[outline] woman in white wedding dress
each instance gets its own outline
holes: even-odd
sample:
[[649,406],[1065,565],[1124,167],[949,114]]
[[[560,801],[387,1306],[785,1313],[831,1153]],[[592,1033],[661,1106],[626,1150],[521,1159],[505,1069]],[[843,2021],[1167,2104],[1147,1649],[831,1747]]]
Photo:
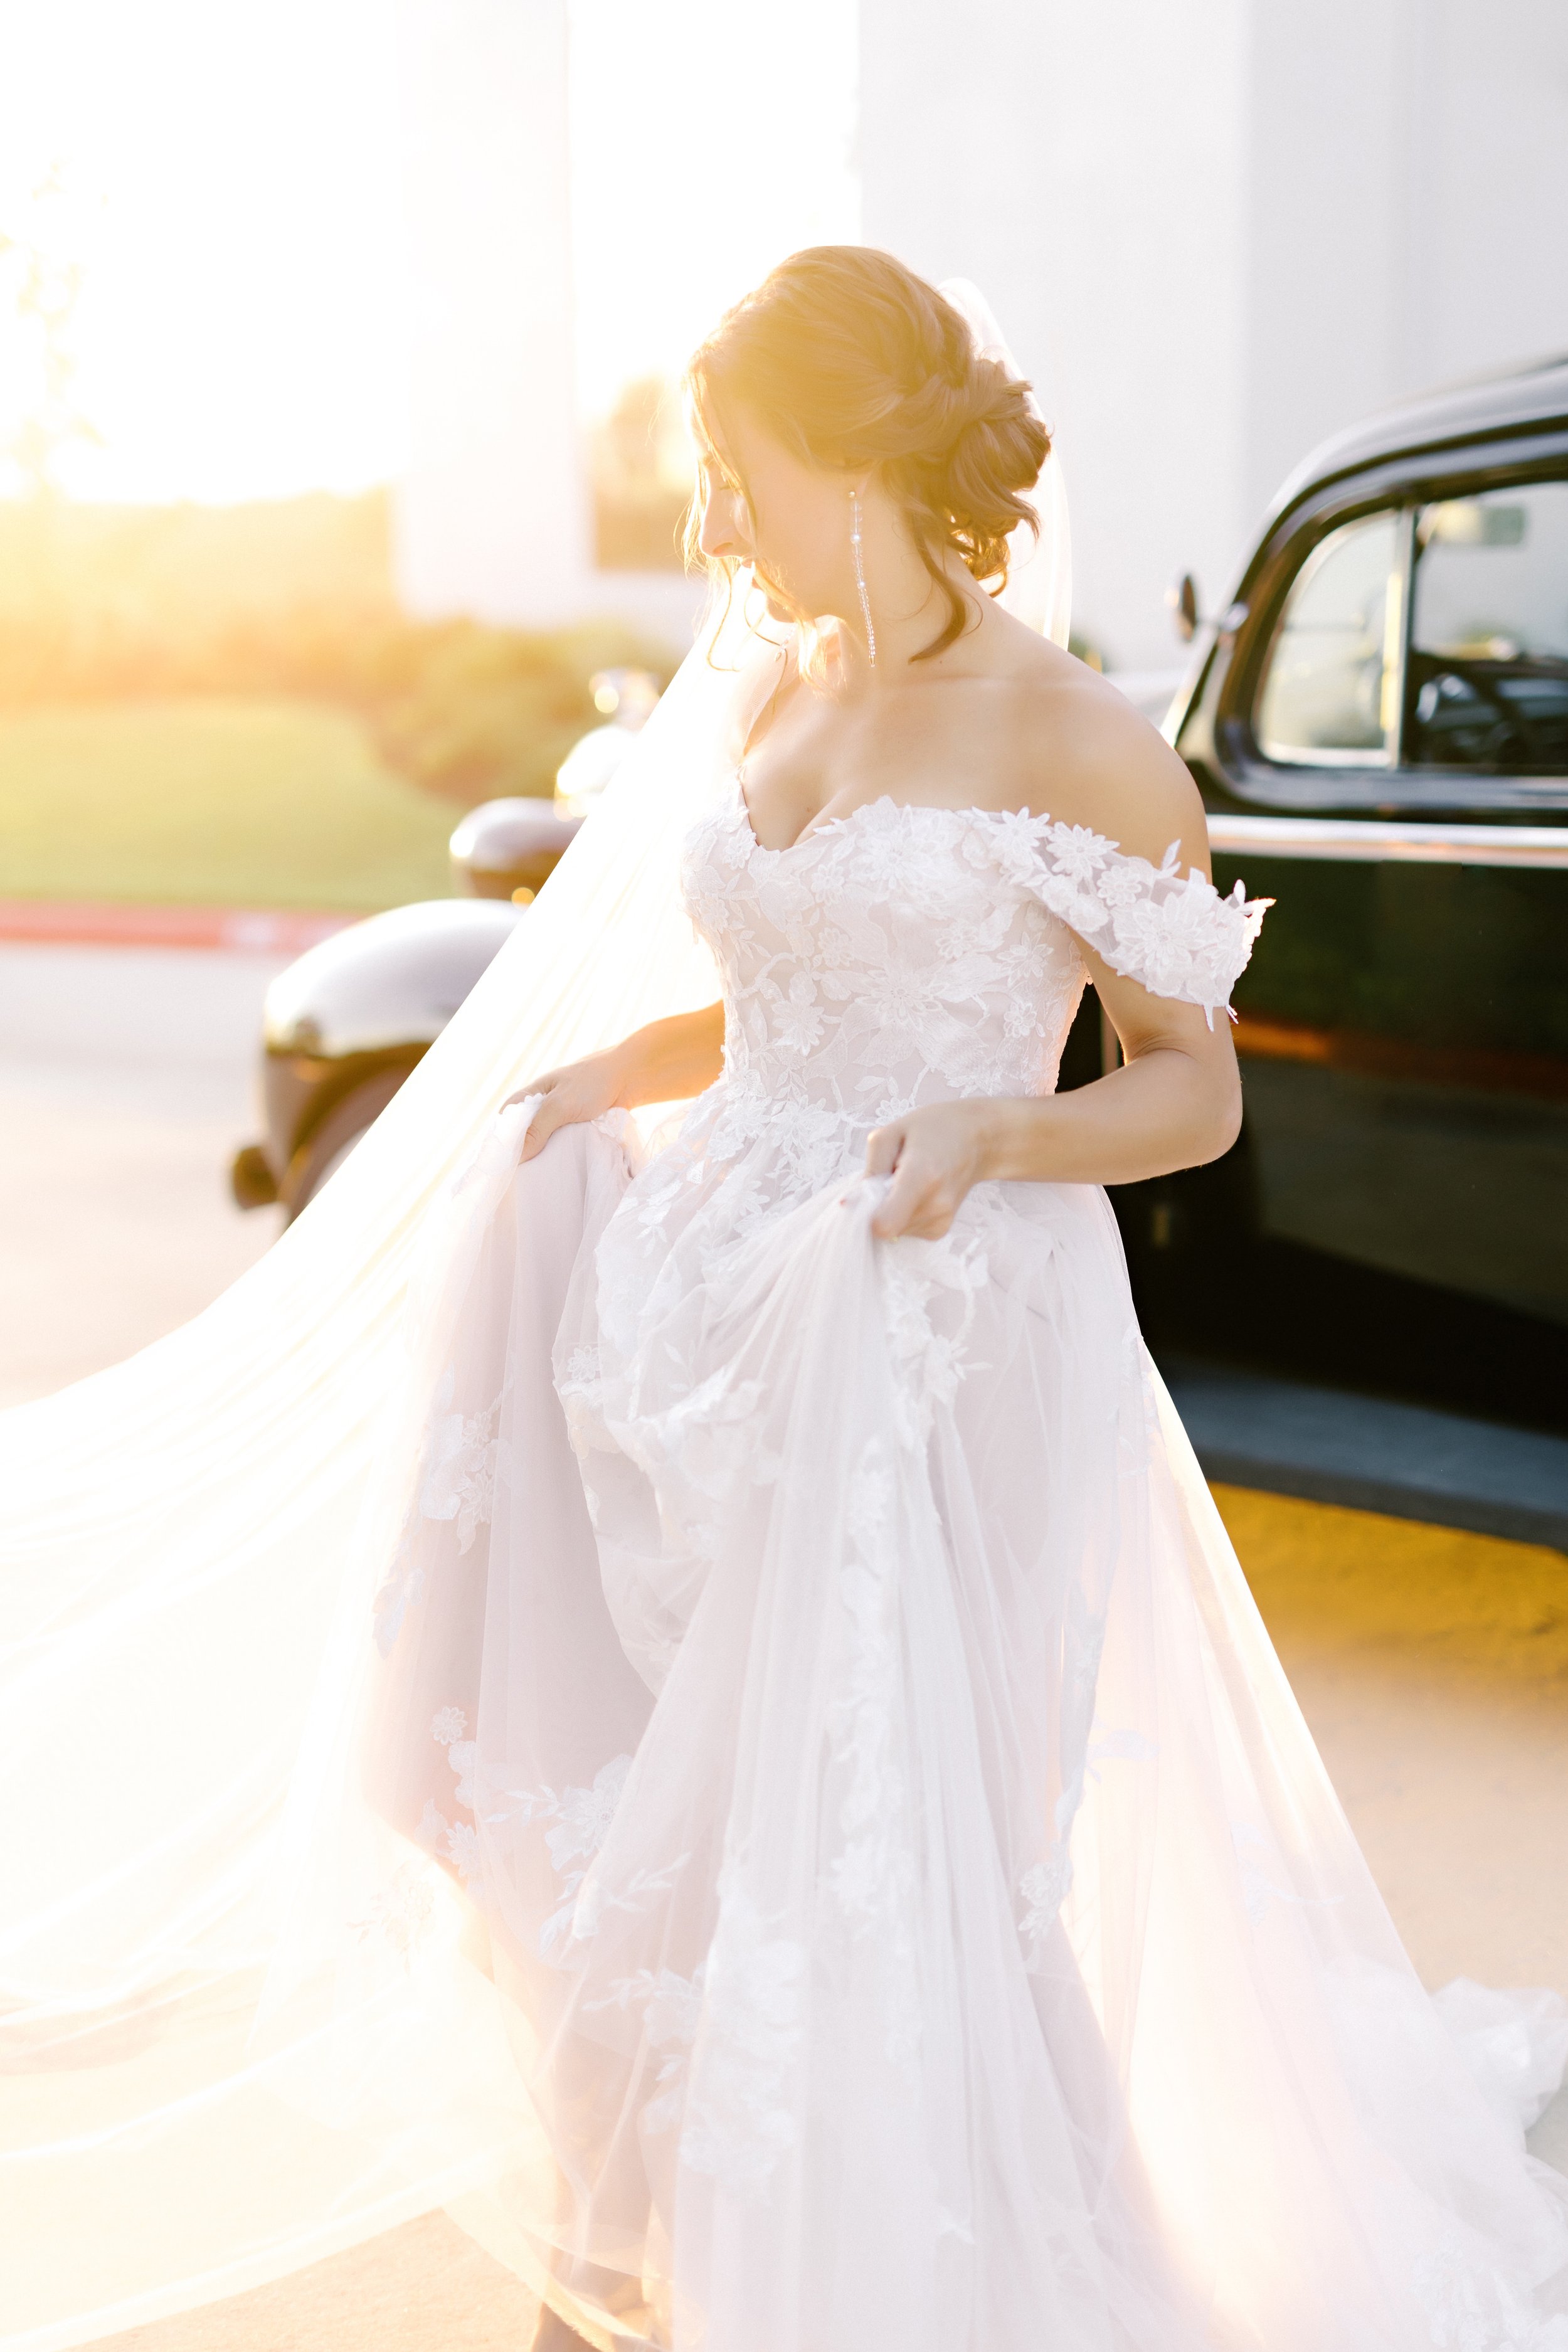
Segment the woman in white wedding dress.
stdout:
[[[1213,1158],[1236,1137],[1240,1090],[1223,1008],[1262,914],[1208,884],[1202,810],[1184,767],[1112,689],[986,598],[1047,446],[1025,390],[938,295],[884,256],[829,249],[786,263],[698,354],[692,380],[706,455],[700,545],[715,564],[748,568],[785,641],[737,705],[732,773],[681,848],[683,901],[718,964],[722,998],[526,1086],[522,1172],[479,1217],[461,1302],[445,1277],[447,1398],[382,1609],[388,1663],[374,1707],[382,1810],[450,1858],[482,1916],[557,2173],[546,2240],[561,2310],[611,2313],[637,2339],[731,2352],[1026,2352],[1026,2347],[1377,2347],[1453,2340],[1460,2310],[1502,2315],[1563,2262],[1563,2224],[1445,2043],[1319,1774],[1283,1759],[1258,1718],[1267,1645],[1201,1564],[1220,1538],[1140,1341],[1102,1184]],[[1056,1062],[1088,976],[1122,1040],[1123,1068],[1058,1099]],[[671,1139],[637,1169],[605,1115],[703,1089]],[[1485,2210],[1501,2249],[1453,2226]]]
[[[992,600],[1049,445],[1025,388],[952,305],[886,256],[831,247],[795,257],[721,323],[691,374],[706,457],[701,550],[760,591],[769,620],[738,668],[716,640],[672,691],[637,791],[678,760],[689,817],[670,844],[696,960],[654,980],[613,866],[583,939],[622,956],[620,995],[664,1013],[624,1037],[596,1004],[572,1034],[598,1045],[541,1073],[490,1043],[468,1160],[433,1212],[399,1212],[421,1250],[395,1364],[375,1323],[379,1470],[359,1476],[360,1529],[312,1657],[317,1699],[292,1736],[288,1821],[268,1849],[272,1901],[169,1899],[140,2010],[105,1957],[58,1972],[98,2015],[177,2010],[199,1976],[212,2037],[237,2002],[241,1912],[253,1978],[244,2063],[201,2055],[139,2122],[142,2148],[182,2147],[194,2103],[227,2162],[241,2096],[294,2116],[343,2239],[441,2198],[547,2302],[540,2340],[687,2352],[1541,2352],[1568,2347],[1568,2228],[1562,2185],[1523,2153],[1521,2120],[1556,2082],[1566,2038],[1552,2000],[1421,1990],[1326,1780],[1137,1327],[1103,1185],[1215,1157],[1236,1135],[1240,1095],[1224,1009],[1263,911],[1209,885],[1202,808],[1180,761],[1114,692]],[[1123,1067],[1059,1099],[1056,1063],[1087,979],[1121,1038]],[[273,2269],[311,2252],[306,2189],[275,2230]],[[570,898],[575,849],[540,902],[541,940]],[[679,726],[699,698],[715,712],[705,768]],[[42,2180],[58,2197],[86,2166],[80,2135]],[[216,1540],[190,1538],[179,1605]],[[154,1849],[195,1850],[189,1810]],[[440,1108],[434,1077],[395,1138]],[[63,2321],[5,2341],[82,2341]],[[28,2046],[79,2049],[80,2023]]]

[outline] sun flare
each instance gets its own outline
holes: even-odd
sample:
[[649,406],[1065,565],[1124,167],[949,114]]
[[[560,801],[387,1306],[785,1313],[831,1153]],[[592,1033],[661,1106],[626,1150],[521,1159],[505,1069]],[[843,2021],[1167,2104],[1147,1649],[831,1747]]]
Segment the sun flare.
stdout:
[[[398,11],[381,0],[278,0],[262,12],[226,0],[57,0],[45,10],[5,0],[7,70],[0,84],[0,444],[12,453],[43,397],[47,352],[23,289],[29,258],[78,290],[54,341],[68,360],[70,398],[83,429],[64,435],[49,471],[76,498],[155,502],[285,496],[311,487],[348,492],[395,477],[408,455],[408,347],[418,309],[407,277],[405,159],[419,106],[403,74]],[[764,11],[707,0],[651,11],[625,0],[572,0],[572,205],[577,259],[578,404],[585,419],[606,414],[628,381],[669,373],[719,310],[792,245],[853,231],[854,195],[849,158],[854,44],[837,0],[808,0],[798,39],[781,49]],[[748,169],[741,181],[724,168],[743,104]]]

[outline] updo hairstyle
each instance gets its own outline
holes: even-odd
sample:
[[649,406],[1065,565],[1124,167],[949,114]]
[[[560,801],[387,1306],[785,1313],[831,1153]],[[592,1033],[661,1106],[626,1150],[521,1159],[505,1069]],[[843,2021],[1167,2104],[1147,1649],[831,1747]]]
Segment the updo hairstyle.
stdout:
[[[875,466],[903,512],[926,568],[949,601],[948,625],[915,659],[934,656],[960,636],[969,617],[965,599],[944,572],[941,558],[956,549],[976,582],[1006,584],[1008,536],[1020,523],[1038,524],[1023,494],[1034,486],[1050,449],[1049,435],[1027,403],[1027,386],[999,362],[978,354],[967,321],[935,289],[886,252],[857,246],[821,246],[794,254],[730,310],[693,356],[685,380],[700,435],[721,448],[720,425],[726,399],[743,401],[782,443],[813,464],[849,471]],[[702,561],[695,504],[686,532],[689,560]]]

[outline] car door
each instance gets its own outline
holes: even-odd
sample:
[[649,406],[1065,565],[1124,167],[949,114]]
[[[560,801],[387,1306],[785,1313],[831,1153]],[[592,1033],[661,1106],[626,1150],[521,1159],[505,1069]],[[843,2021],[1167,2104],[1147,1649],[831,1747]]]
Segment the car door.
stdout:
[[1237,995],[1251,1202],[1262,1234],[1552,1326],[1568,1325],[1568,456],[1510,475],[1504,446],[1337,490],[1260,569],[1224,686],[1193,734],[1222,888],[1237,878],[1278,901]]

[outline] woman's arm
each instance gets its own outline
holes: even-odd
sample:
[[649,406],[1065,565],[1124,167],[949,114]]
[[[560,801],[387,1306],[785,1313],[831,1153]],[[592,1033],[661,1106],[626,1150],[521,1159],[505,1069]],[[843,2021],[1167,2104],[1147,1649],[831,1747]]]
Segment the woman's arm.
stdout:
[[867,1172],[894,1177],[872,1226],[880,1238],[907,1234],[931,1239],[945,1234],[971,1185],[992,1179],[1121,1184],[1213,1160],[1228,1149],[1240,1130],[1241,1096],[1234,1050],[1223,1015],[1210,1031],[1199,1008],[1152,996],[1134,982],[1118,978],[1090,955],[1092,975],[1127,1056],[1123,1067],[1067,1095],[1038,1098],[975,1098],[929,1107],[876,1131],[868,1142]]
[[651,1024],[605,1051],[539,1076],[507,1098],[511,1103],[534,1094],[544,1097],[533,1117],[521,1153],[524,1162],[536,1155],[558,1127],[594,1120],[611,1109],[686,1098],[700,1092],[720,1076],[724,1036],[724,1008],[720,1003]]
[[[1216,1159],[1237,1139],[1241,1118],[1240,1081],[1226,1019],[1217,1014],[1211,1028],[1201,1007],[1152,994],[1135,981],[1118,975],[1086,944],[1084,953],[1090,978],[1121,1044],[1124,1066],[1062,1097],[967,1100],[922,1109],[876,1132],[868,1141],[867,1171],[894,1178],[872,1227],[882,1238],[907,1234],[932,1239],[945,1233],[971,1185],[990,1179],[1102,1183],[1127,1183]],[[1184,764],[1135,712],[1095,681],[1096,691],[1076,698],[1071,720],[1054,733],[1055,811],[1065,822],[1086,824],[1157,867],[1173,840],[1181,870],[1209,876],[1207,835],[1201,801]]]

